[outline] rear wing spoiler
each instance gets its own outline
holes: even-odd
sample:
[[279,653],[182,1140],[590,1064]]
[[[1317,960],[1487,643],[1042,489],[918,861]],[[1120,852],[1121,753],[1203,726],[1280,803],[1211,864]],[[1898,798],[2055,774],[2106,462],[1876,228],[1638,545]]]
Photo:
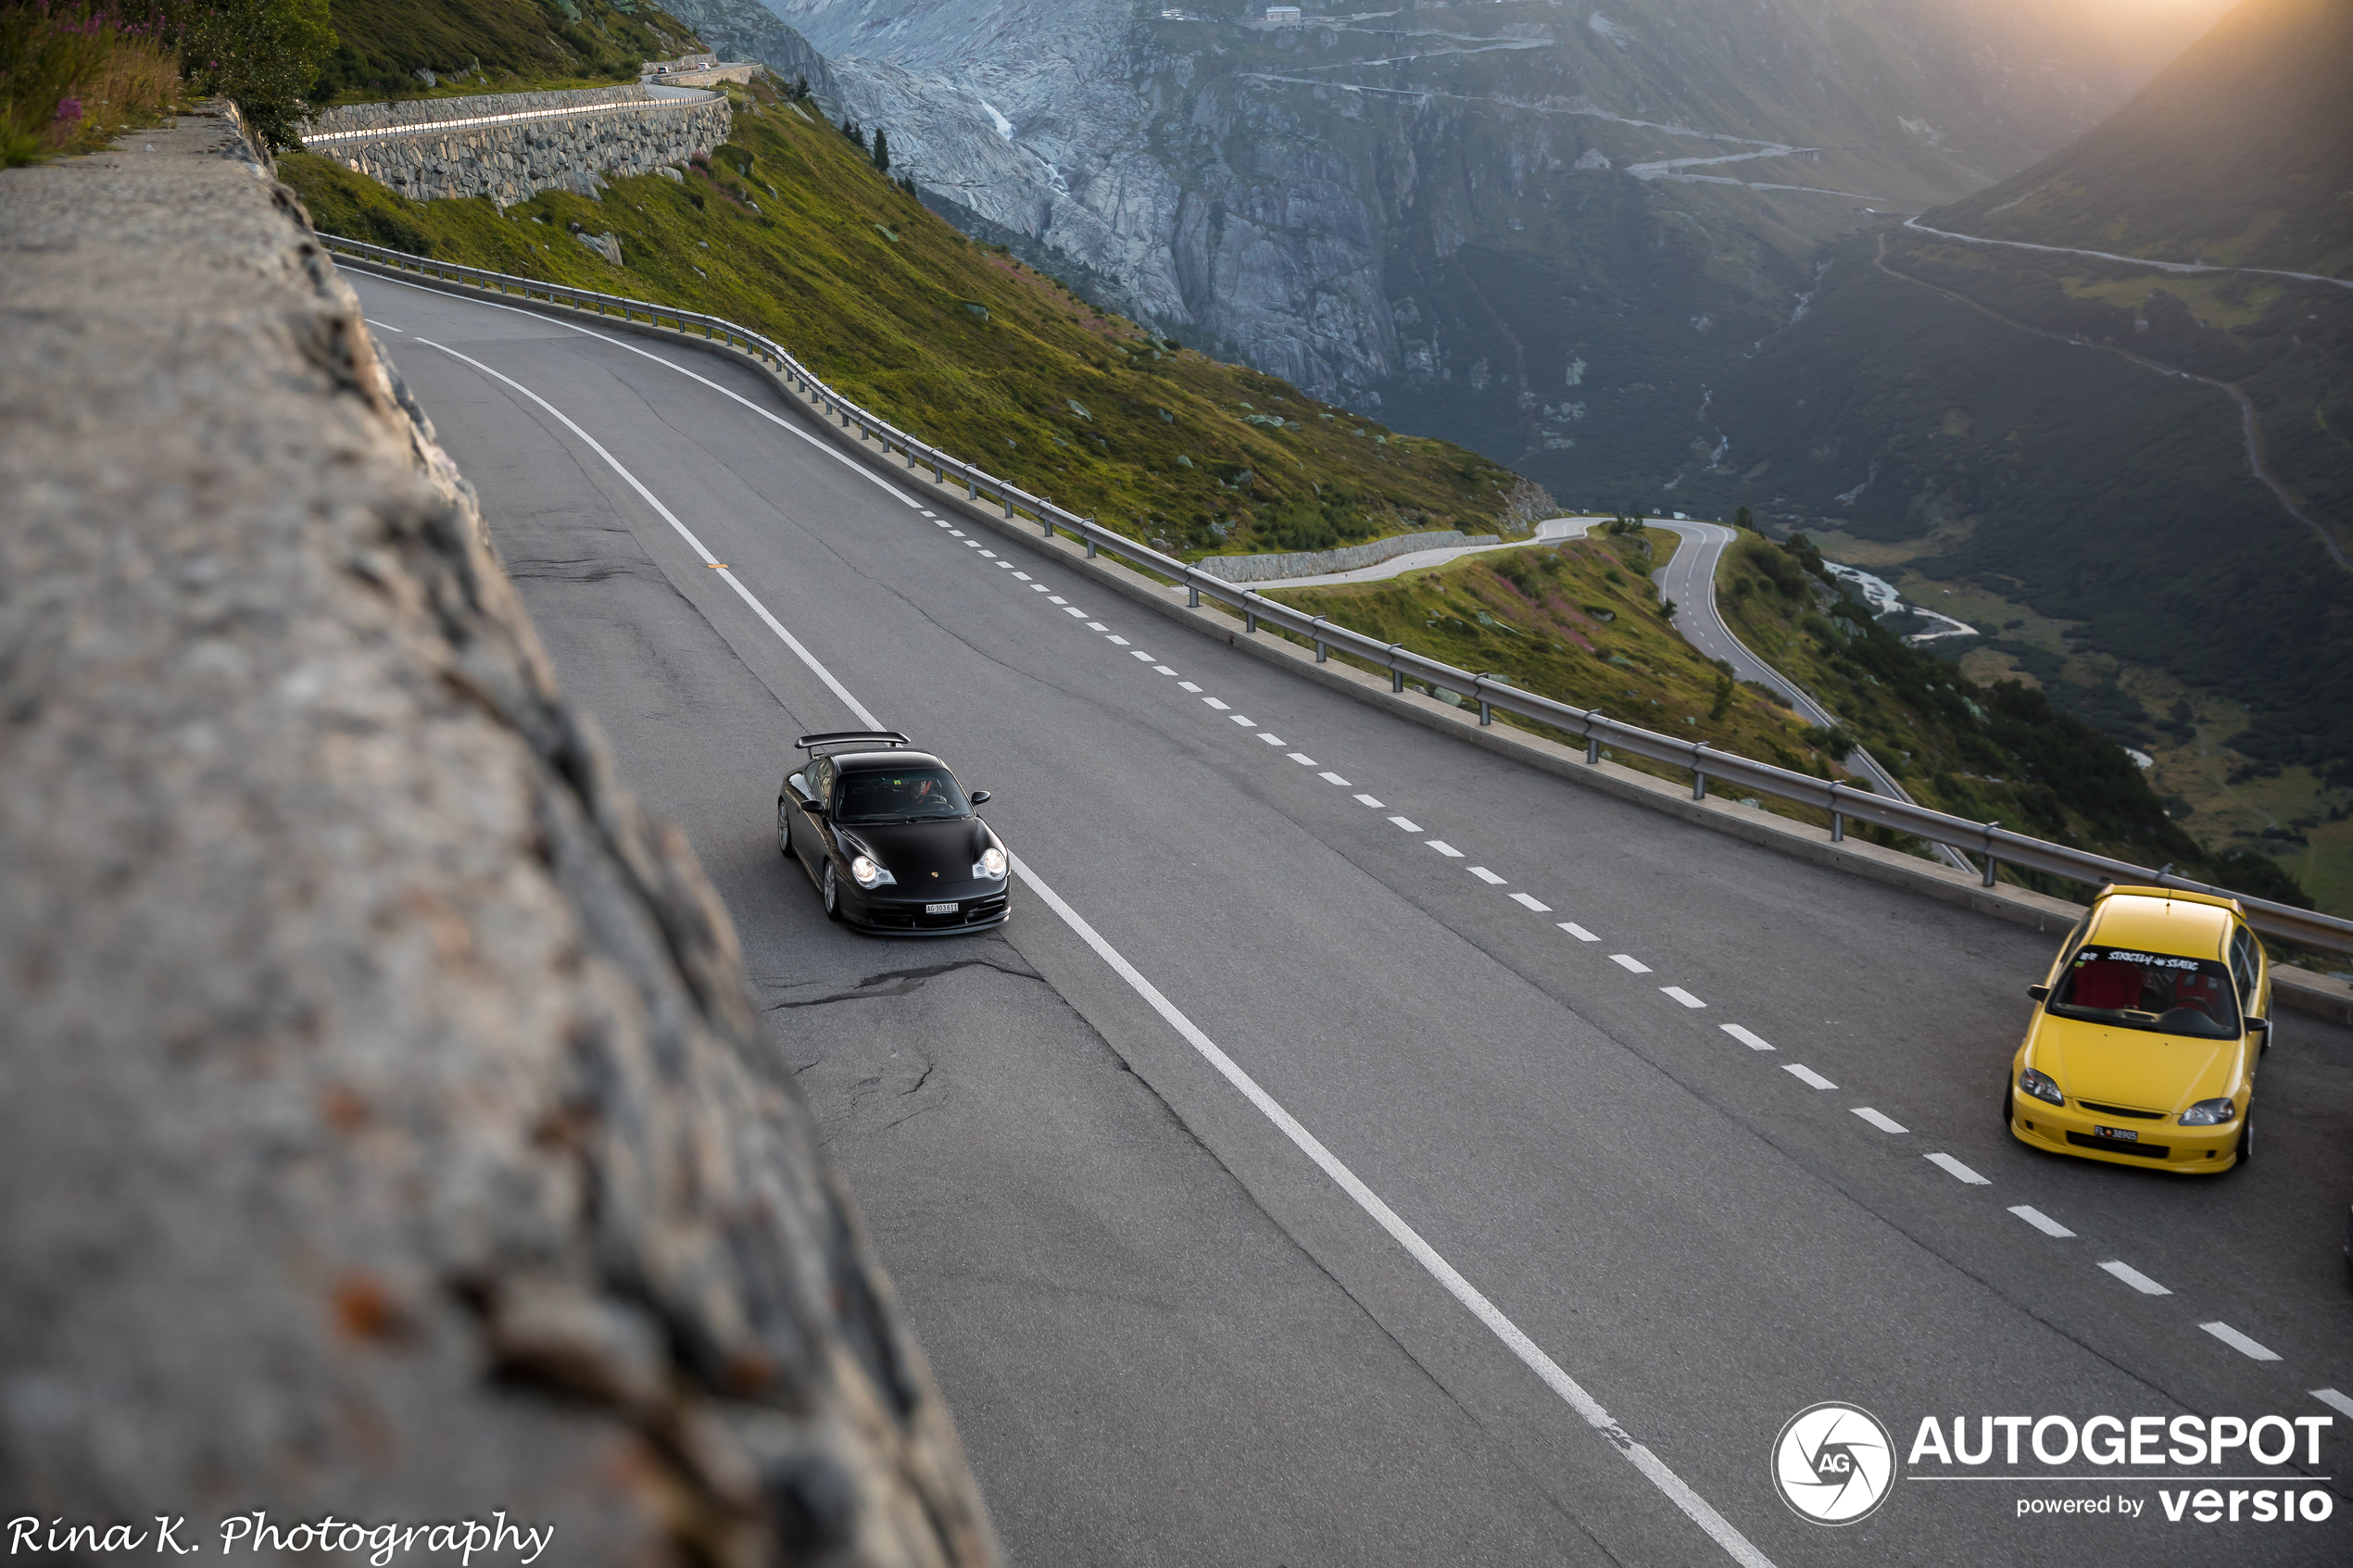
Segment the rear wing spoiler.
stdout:
[[874,731],[849,731],[809,734],[799,737],[794,744],[797,749],[807,751],[813,757],[820,748],[857,746],[870,746],[890,747],[904,747],[911,744],[908,737],[896,732]]

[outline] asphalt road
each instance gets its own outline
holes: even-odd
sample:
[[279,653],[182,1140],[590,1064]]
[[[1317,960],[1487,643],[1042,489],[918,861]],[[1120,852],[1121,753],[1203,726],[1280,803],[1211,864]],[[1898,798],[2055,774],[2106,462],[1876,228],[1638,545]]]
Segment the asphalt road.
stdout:
[[[1712,1563],[2197,1562],[2339,1563],[2353,1551],[2336,1465],[2353,1419],[2309,1390],[2353,1389],[2353,1296],[2339,1250],[2353,1173],[2353,1033],[2288,1016],[2259,1097],[2259,1160],[2205,1183],[2035,1155],[1996,1125],[1996,1097],[2051,939],[1769,854],[1460,746],[1126,605],[1057,563],[895,495],[836,453],[748,370],[690,347],[598,338],[565,323],[354,274],[384,342],[468,475],[567,687],[595,709],[647,805],[684,825],[736,918],[774,1052],[808,1092],[945,1387],[1013,1562],[1027,1563]],[[829,926],[805,877],[777,857],[771,812],[793,734],[857,721],[841,693],[947,756],[1027,869],[1099,936],[1095,947],[1026,884],[1001,934],[893,944]],[[2010,1465],[1908,1465],[1877,1514],[1840,1530],[1801,1520],[1777,1491],[1768,1454],[1794,1412],[1834,1399],[1874,1411],[1906,1459],[1924,1416],[2267,1414],[2335,1422],[2296,1487],[2337,1490],[2327,1523],[2168,1523],[2159,1486],[2284,1467]],[[2021,1499],[2120,1497],[2145,1512],[2019,1516]],[[2218,1323],[2280,1358],[2259,1361],[2204,1325]],[[2100,1265],[2113,1260],[2167,1290],[2145,1295]]]

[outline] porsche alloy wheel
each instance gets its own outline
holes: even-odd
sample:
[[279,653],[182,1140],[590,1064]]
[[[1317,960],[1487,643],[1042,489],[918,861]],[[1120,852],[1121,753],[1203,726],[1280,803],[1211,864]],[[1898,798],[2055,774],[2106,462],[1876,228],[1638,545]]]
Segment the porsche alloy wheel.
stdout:
[[822,892],[824,907],[828,919],[838,922],[843,918],[835,867],[829,859],[824,870],[822,885]]

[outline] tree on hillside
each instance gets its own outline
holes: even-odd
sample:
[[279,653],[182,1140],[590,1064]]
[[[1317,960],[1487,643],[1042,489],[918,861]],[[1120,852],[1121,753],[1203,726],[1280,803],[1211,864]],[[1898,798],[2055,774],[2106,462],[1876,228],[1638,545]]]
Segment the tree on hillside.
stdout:
[[874,134],[872,158],[875,168],[887,175],[890,166],[888,147],[886,132],[878,127]]

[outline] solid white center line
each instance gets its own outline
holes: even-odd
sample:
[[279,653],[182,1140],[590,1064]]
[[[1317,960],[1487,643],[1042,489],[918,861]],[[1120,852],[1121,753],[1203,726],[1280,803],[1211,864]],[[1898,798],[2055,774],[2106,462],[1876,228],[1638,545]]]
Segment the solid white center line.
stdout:
[[1319,773],[1319,777],[1330,784],[1341,787],[1349,787],[1352,782],[1332,771],[1326,771]]
[[1704,1001],[1681,987],[1669,985],[1661,987],[1662,992],[1686,1008],[1694,1009],[1703,1009],[1707,1006]]
[[1575,922],[1559,922],[1559,928],[1569,934],[1581,942],[1598,942],[1601,938]]
[[1313,768],[1319,765],[1314,759],[1300,752],[1292,752],[1288,754],[1290,759],[1301,765]]
[[1231,721],[1239,726],[1246,728],[1253,729],[1257,728],[1255,721],[1246,716],[1239,714],[1233,714],[1228,716]]
[[1631,972],[1640,974],[1652,972],[1651,967],[1627,954],[1620,953],[1611,955],[1612,960]]
[[1418,833],[1422,830],[1419,824],[1402,815],[1393,815],[1387,820],[1403,831],[1411,833]]
[[1179,681],[1180,689],[1192,693],[1200,693],[1202,689],[1197,684],[1187,681]]
[[1428,846],[1447,858],[1463,858],[1463,852],[1439,838],[1427,841]]
[[1227,710],[1228,705],[1214,696],[1203,696],[1201,700],[1206,705],[1218,711]]
[[1784,1070],[1802,1082],[1818,1090],[1825,1090],[1837,1087],[1835,1084],[1808,1068],[1799,1064],[1786,1064]]
[[1543,904],[1531,896],[1522,892],[1516,892],[1508,896],[1516,902],[1534,912],[1551,912],[1550,906]]
[[2008,1209],[2009,1212],[2048,1236],[2059,1238],[2072,1238],[2076,1234],[2030,1205],[2019,1205]]
[[1719,1026],[1724,1032],[1754,1050],[1762,1051],[1773,1051],[1775,1047],[1742,1025],[1734,1023],[1726,1023]]
[[2161,1296],[2172,1294],[2169,1289],[2136,1269],[2120,1261],[2100,1261],[2098,1267],[2142,1294],[2152,1296]]
[[1881,1131],[1891,1134],[1904,1134],[1908,1130],[1877,1110],[1868,1107],[1853,1108],[1852,1113]]
[[2353,1399],[2333,1387],[2309,1390],[2311,1397],[2348,1416],[2353,1416]]
[[1969,1185],[1990,1185],[1990,1179],[1983,1176],[1956,1158],[1946,1153],[1937,1152],[1923,1157],[1958,1180]]
[[1383,809],[1384,803],[1368,794],[1360,793],[1353,797],[1355,800],[1370,809]]
[[1470,873],[1491,885],[1503,885],[1507,880],[1482,865],[1475,865],[1467,868]]

